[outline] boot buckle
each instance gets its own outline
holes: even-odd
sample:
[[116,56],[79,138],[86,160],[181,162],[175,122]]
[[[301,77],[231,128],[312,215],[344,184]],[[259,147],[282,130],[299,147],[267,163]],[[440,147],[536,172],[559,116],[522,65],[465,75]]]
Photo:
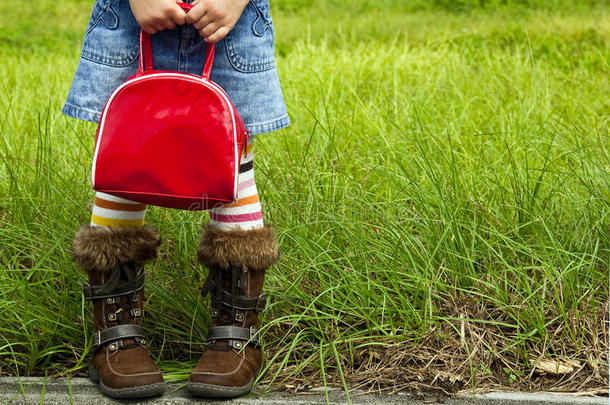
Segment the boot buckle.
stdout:
[[259,345],[260,344],[260,340],[259,333],[258,329],[253,326],[250,326],[249,329],[249,336],[250,334],[249,342],[253,343],[253,344],[255,347]]
[[95,349],[98,345],[99,347],[99,343],[101,340],[101,332],[100,330],[96,330],[95,334],[93,336],[93,346]]
[[93,337],[93,348],[96,349],[98,347],[107,343],[117,343],[118,347],[122,347],[122,339],[127,338],[144,338],[144,334],[145,330],[141,326],[133,324],[123,324],[105,329],[102,331],[97,330]]

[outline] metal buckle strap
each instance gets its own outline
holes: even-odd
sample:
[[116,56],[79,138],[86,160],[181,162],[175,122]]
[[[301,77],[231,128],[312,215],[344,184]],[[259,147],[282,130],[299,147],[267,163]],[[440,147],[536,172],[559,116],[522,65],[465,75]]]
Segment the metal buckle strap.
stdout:
[[230,325],[224,325],[220,326],[215,326],[210,328],[208,334],[207,342],[218,340],[227,340],[230,345],[239,349],[242,345],[231,344],[231,341],[239,340],[240,341],[246,341],[246,343],[251,343],[257,346],[260,342],[260,338],[258,329],[254,327],[247,328]]
[[139,325],[131,324],[125,324],[108,328],[101,331],[97,330],[93,337],[93,348],[95,349],[104,344],[124,338],[145,338],[145,329]]
[[[229,308],[245,311],[253,310],[259,312],[263,311],[265,309],[267,298],[265,294],[261,294],[256,297],[239,296],[233,297],[231,293],[225,289],[221,289],[222,293],[222,304]],[[210,286],[210,290],[212,297],[214,297],[217,286],[212,282]]]
[[144,287],[145,279],[145,275],[142,274],[133,280],[128,282],[122,282],[121,284],[111,291],[104,291],[105,285],[91,285],[88,283],[83,283],[83,294],[87,300],[108,298],[132,294],[135,293]]

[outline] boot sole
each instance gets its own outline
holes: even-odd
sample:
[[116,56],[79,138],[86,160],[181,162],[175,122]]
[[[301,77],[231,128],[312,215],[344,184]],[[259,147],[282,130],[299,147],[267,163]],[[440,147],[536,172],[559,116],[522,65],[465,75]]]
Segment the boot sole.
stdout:
[[188,382],[186,386],[186,391],[190,394],[194,396],[212,398],[235,398],[249,393],[252,389],[255,378],[252,378],[250,382],[247,385],[239,387],[232,387],[215,385],[211,384],[192,382]]
[[156,396],[163,394],[166,389],[166,383],[164,382],[156,383],[142,386],[121,388],[113,388],[107,387],[99,377],[98,373],[94,366],[91,364],[88,369],[89,373],[89,377],[93,382],[98,383],[99,390],[106,396],[117,399],[125,399],[142,398]]

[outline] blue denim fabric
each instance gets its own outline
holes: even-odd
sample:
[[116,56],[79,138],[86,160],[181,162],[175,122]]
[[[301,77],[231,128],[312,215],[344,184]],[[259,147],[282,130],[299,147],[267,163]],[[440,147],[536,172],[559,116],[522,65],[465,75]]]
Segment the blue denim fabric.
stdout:
[[[236,25],[224,39],[217,43],[211,79],[224,89],[244,120],[245,126],[253,135],[277,130],[290,124],[282,94],[275,64],[273,24],[269,12],[269,0],[251,0]],[[96,0],[84,37],[81,57],[65,104],[62,110],[65,115],[92,122],[98,122],[105,103],[115,89],[138,70],[138,62],[140,29],[131,11],[128,0]],[[154,69],[180,71],[201,75],[203,67],[205,50],[207,45],[192,26],[184,25],[170,31],[162,31],[152,36]]]

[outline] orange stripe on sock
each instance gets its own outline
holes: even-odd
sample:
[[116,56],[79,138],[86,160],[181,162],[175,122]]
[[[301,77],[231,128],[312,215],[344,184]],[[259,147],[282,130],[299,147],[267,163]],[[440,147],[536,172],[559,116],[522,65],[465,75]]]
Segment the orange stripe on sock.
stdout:
[[113,210],[124,211],[129,211],[133,212],[138,211],[142,211],[146,209],[146,204],[133,204],[121,203],[105,200],[96,196],[94,204],[99,207]]
[[240,199],[236,202],[229,205],[223,205],[223,208],[231,208],[243,206],[259,202],[259,198],[258,194],[256,194],[251,196]]

